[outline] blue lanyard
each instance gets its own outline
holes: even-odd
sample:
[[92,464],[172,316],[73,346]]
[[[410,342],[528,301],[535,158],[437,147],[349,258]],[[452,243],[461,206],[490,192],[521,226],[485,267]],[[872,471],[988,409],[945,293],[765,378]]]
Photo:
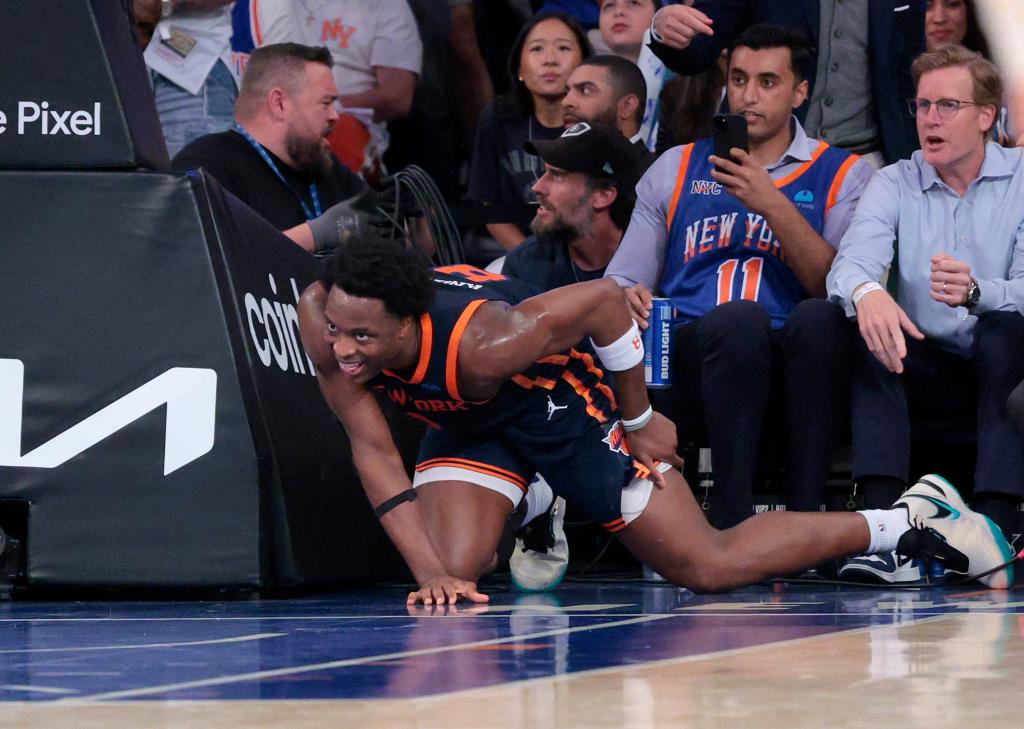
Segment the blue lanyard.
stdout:
[[259,143],[239,124],[235,122],[234,129],[246,139],[285,186],[294,194],[302,208],[304,214],[307,220],[312,220],[323,214],[316,185],[311,182],[309,189],[313,205],[312,212],[304,200],[286,180],[263,146]]

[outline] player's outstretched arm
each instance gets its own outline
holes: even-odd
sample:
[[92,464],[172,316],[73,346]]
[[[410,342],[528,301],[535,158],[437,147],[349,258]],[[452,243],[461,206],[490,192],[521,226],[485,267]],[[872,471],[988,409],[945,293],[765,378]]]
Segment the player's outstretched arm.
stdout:
[[633,321],[622,289],[612,279],[600,279],[559,288],[530,298],[514,306],[499,302],[491,302],[480,308],[470,321],[460,344],[458,363],[460,372],[467,379],[472,391],[492,391],[509,378],[523,371],[539,359],[568,349],[588,336],[598,345],[610,345],[631,329]]
[[[624,422],[651,423],[651,429],[643,426],[630,433],[629,440],[634,457],[653,470],[654,458],[680,466],[674,428],[667,428],[660,417],[651,418],[643,371],[641,338],[628,308],[625,291],[611,279],[601,279],[560,288],[528,299],[515,306],[495,302],[482,306],[467,326],[458,355],[461,391],[484,399],[491,396],[501,383],[526,369],[538,359],[567,350],[586,337],[593,340],[605,368],[615,373],[620,409]],[[625,364],[618,366],[601,352],[626,349]],[[630,349],[640,356],[629,358]],[[660,482],[660,475],[655,471],[655,480]]]
[[304,348],[314,363],[320,388],[330,408],[340,420],[348,435],[355,464],[368,499],[375,510],[389,509],[380,515],[381,524],[412,572],[421,589],[410,594],[408,602],[455,602],[461,595],[475,602],[487,601],[488,597],[477,592],[475,583],[450,576],[436,552],[415,503],[401,498],[412,487],[382,412],[371,392],[342,373],[324,336],[325,319],[322,312],[328,291],[316,282],[303,293],[299,308],[300,331]]

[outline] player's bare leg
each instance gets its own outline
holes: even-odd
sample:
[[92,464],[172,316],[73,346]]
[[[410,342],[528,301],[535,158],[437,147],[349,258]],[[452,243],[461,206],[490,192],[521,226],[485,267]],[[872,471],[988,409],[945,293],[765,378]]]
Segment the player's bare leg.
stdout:
[[431,539],[438,554],[449,573],[462,579],[476,581],[495,570],[497,558],[496,551],[508,518],[513,510],[512,502],[502,494],[477,485],[459,481],[437,481],[423,484],[417,488],[418,504]]
[[666,488],[655,488],[644,512],[618,534],[624,545],[637,557],[671,582],[702,592],[724,591],[770,578],[794,573],[828,559],[866,551],[870,542],[869,528],[864,517],[856,513],[817,513],[773,512],[757,515],[728,530],[717,530],[710,526],[681,474],[673,469],[665,473]]

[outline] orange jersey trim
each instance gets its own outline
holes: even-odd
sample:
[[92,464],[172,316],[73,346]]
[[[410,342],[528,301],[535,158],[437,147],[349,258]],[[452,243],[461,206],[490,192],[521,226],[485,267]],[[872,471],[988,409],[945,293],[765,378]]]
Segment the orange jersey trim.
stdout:
[[562,366],[566,365],[569,360],[569,356],[557,354],[555,355],[551,355],[537,360],[538,363],[561,365]]
[[263,46],[263,41],[262,34],[260,29],[259,20],[259,4],[258,0],[253,0],[251,7],[251,20],[257,46]]
[[617,404],[615,395],[611,388],[602,381],[604,374],[603,370],[596,365],[592,355],[585,352],[581,353],[574,349],[570,349],[570,356],[583,362],[588,372],[595,375],[599,378],[596,388],[605,395],[609,402],[612,409],[617,409]]
[[463,400],[458,391],[457,376],[457,362],[458,350],[462,337],[470,319],[480,306],[485,303],[487,299],[479,299],[471,302],[459,317],[453,329],[449,342],[446,357],[446,384],[449,395],[456,400]]
[[775,187],[781,188],[793,182],[805,173],[830,146],[825,142],[819,140],[819,145],[816,150],[812,153],[811,159],[802,164],[801,166],[788,175],[778,180],[774,181]]
[[622,517],[620,517],[610,522],[604,523],[601,526],[608,531],[612,533],[616,533],[624,529],[627,525]]
[[590,390],[573,375],[566,370],[562,373],[561,378],[571,385],[577,394],[585,400],[586,404],[586,412],[601,424],[605,423],[609,420],[601,409],[594,405]]
[[384,373],[407,384],[414,385],[420,384],[423,380],[427,371],[432,348],[432,321],[428,313],[423,313],[420,318],[421,330],[421,335],[420,356],[413,374],[409,380],[406,380],[396,373],[386,369],[383,370]]
[[423,422],[430,427],[437,430],[442,430],[441,426],[436,423],[420,413],[406,412],[405,414],[409,417]]
[[680,164],[677,174],[677,178],[670,202],[666,224],[666,228],[670,231],[681,194],[684,186],[693,147],[692,143],[683,148]]
[[420,358],[411,380],[410,379],[409,384],[417,385],[423,381],[427,371],[431,354],[433,333],[432,320],[429,313],[423,313],[420,318],[421,330],[421,337]]
[[511,483],[526,492],[529,483],[522,477],[515,473],[487,463],[473,461],[466,459],[439,457],[422,462],[416,466],[415,471],[420,472],[436,467],[442,467],[446,466],[465,469],[502,479]]
[[830,187],[826,204],[826,212],[836,204],[839,192],[847,174],[859,158],[857,155],[851,155],[840,167]]
[[[635,478],[644,479],[650,478],[651,474],[651,470],[641,463],[634,459],[632,465],[635,471]],[[655,461],[656,465],[659,461]]]
[[511,378],[514,383],[528,390],[536,386],[548,390],[552,390],[556,387],[557,382],[548,378],[538,377],[531,380],[523,375],[516,375]]

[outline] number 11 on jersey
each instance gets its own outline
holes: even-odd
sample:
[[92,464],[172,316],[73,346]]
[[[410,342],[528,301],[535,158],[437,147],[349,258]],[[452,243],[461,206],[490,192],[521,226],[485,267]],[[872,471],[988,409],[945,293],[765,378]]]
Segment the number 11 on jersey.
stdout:
[[[742,262],[742,277],[739,298],[744,300],[757,301],[760,288],[763,264],[763,260],[759,257],[751,257]],[[718,267],[717,290],[717,305],[726,303],[734,299],[734,286],[737,268],[740,264],[739,259],[730,259],[725,261]]]

